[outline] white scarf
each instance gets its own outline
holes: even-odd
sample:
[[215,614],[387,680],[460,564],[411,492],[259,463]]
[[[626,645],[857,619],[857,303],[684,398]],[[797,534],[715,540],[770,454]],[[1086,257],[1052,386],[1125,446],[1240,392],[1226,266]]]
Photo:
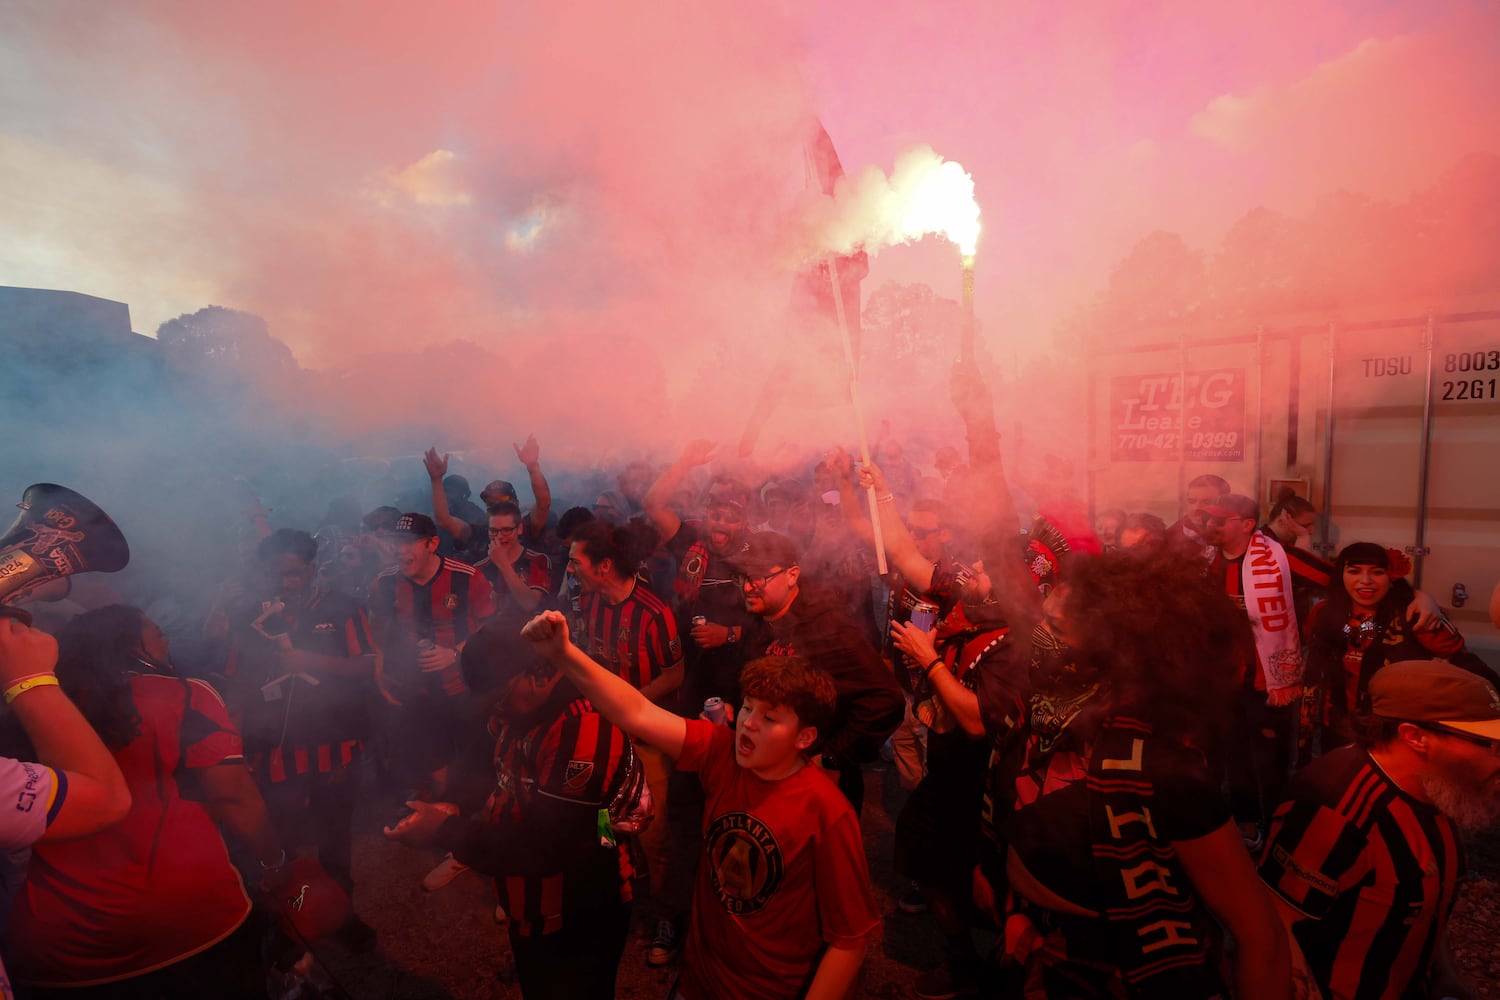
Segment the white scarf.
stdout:
[[1289,564],[1283,547],[1261,531],[1255,531],[1242,561],[1242,590],[1268,692],[1300,686],[1303,679],[1303,665],[1298,624],[1293,602]]

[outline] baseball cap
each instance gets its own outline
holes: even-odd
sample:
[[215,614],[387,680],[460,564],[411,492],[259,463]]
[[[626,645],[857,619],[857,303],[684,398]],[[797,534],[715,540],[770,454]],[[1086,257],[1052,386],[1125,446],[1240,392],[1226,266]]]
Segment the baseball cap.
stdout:
[[1379,717],[1416,723],[1431,723],[1494,740],[1500,740],[1500,692],[1483,677],[1442,660],[1395,662],[1379,670],[1369,681],[1370,711]]
[[339,930],[349,918],[352,909],[348,895],[325,871],[317,861],[311,858],[300,858],[291,862],[287,871],[287,882],[277,896],[277,916],[282,928],[293,940],[304,944],[316,941]]
[[409,512],[400,515],[390,529],[394,533],[408,534],[420,537],[436,537],[438,533],[435,524],[431,518],[421,513]]
[[518,503],[518,495],[513,484],[507,481],[497,479],[488,483],[480,493],[481,500],[488,504],[503,501]]
[[1225,518],[1237,518],[1259,520],[1259,503],[1252,498],[1241,494],[1227,493],[1219,496],[1215,502],[1202,508],[1204,513],[1210,516]]
[[798,564],[796,546],[788,537],[776,532],[764,531],[751,534],[743,551],[726,560],[733,569],[748,576],[760,576],[771,572],[779,567],[784,569]]
[[443,489],[448,495],[466,498],[471,494],[471,488],[465,476],[454,474],[444,478],[442,482]]
[[809,495],[808,487],[794,479],[774,479],[764,484],[760,491],[760,499],[763,504],[769,504],[774,498],[793,504],[807,500]]

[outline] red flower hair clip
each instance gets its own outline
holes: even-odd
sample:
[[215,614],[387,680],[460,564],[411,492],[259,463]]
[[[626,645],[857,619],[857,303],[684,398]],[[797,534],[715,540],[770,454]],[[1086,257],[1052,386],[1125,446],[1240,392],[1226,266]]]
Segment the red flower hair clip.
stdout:
[[1386,548],[1388,563],[1388,574],[1393,579],[1402,579],[1412,570],[1412,560],[1406,553],[1395,548]]

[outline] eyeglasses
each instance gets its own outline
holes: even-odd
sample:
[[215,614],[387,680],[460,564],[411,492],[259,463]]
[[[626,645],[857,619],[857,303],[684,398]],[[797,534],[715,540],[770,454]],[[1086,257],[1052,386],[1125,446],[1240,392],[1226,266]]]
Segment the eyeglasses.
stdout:
[[1412,722],[1412,724],[1427,731],[1455,738],[1484,748],[1495,754],[1500,754],[1500,740],[1496,740],[1433,723]]
[[492,527],[488,529],[488,535],[492,538],[515,534],[518,530],[518,526],[511,526],[507,527],[502,527],[498,528]]
[[1204,522],[1208,525],[1217,526],[1221,527],[1225,525],[1226,519],[1222,517],[1214,516],[1204,516]]
[[756,590],[763,590],[771,579],[787,572],[792,567],[786,567],[760,577],[752,577],[742,574],[735,574],[736,583],[743,589]]
[[942,531],[940,527],[926,528],[908,524],[907,527],[909,534],[915,539],[924,539]]

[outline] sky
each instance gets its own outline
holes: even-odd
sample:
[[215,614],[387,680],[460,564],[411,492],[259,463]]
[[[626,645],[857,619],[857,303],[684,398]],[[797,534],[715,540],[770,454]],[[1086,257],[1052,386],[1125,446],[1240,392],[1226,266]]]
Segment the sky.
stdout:
[[[1112,264],[1152,230],[1178,231],[1194,248],[1212,248],[1233,221],[1260,204],[1294,215],[1341,188],[1399,202],[1469,152],[1500,152],[1500,7],[1482,2],[1376,3],[1327,0],[1230,5],[1185,2],[840,4],[651,2],[644,5],[330,2],[215,5],[167,0],[108,5],[71,0],[9,0],[0,48],[0,284],[70,289],[129,303],[138,333],[211,303],[254,312],[311,367],[329,368],[463,339],[507,358],[493,380],[516,405],[564,422],[565,407],[527,404],[528,391],[627,408],[633,398],[702,398],[704,380],[735,383],[723,396],[744,409],[778,339],[804,200],[801,143],[814,117],[824,122],[848,172],[891,166],[919,143],[968,170],[982,213],[976,308],[993,354],[1003,360],[1049,352],[1053,328],[1106,285]],[[931,237],[874,253],[866,295],[883,281],[921,281],[956,299],[959,255],[951,243]],[[520,376],[562,359],[570,375],[539,388]]]

